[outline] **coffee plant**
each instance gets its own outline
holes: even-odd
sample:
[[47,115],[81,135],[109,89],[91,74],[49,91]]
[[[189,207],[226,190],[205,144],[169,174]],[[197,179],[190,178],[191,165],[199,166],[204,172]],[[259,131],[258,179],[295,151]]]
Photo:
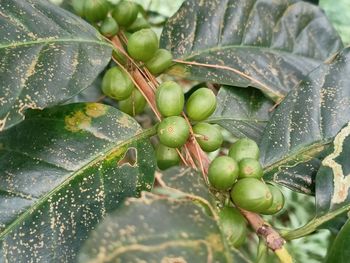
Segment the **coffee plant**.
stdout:
[[[65,0],[56,5],[46,0],[0,0],[0,262],[158,262],[162,263],[211,262],[306,262],[347,263],[350,256],[350,173],[350,51],[316,1],[282,0],[185,0],[171,16],[168,8],[178,1],[160,1],[161,11],[151,9],[152,3],[143,6],[141,1]],[[293,247],[294,240],[306,240],[317,235],[322,229],[330,232],[325,241],[329,249],[315,243],[313,254],[322,253],[317,257],[299,256],[308,246]],[[300,216],[299,209],[303,207],[309,217],[304,225],[297,227],[284,227]],[[293,194],[299,196],[298,203],[293,198]],[[310,209],[310,198],[315,203]]]

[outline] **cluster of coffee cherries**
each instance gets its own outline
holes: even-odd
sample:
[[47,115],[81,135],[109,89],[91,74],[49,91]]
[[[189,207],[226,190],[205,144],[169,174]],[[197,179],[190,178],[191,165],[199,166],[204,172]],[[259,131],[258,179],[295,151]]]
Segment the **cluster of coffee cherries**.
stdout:
[[164,118],[159,124],[157,132],[160,142],[156,150],[157,164],[160,169],[166,169],[172,166],[179,164],[180,160],[177,149],[181,148],[187,141],[190,136],[190,125],[181,114],[184,109],[189,120],[197,123],[193,127],[194,135],[199,145],[204,151],[209,152],[215,151],[221,147],[223,141],[223,137],[220,131],[216,126],[203,122],[215,111],[217,103],[215,94],[209,88],[203,87],[198,89],[192,93],[185,104],[183,89],[176,82],[168,81],[161,84],[157,90],[156,97],[157,108]]
[[[212,187],[219,191],[230,192],[230,198],[235,205],[242,209],[253,212],[268,215],[276,214],[284,207],[284,197],[282,192],[275,186],[271,184],[266,184],[262,179],[263,173],[263,169],[259,161],[259,148],[255,141],[247,138],[243,138],[235,142],[229,150],[228,156],[220,156],[214,159],[209,166],[208,177],[210,183]],[[247,230],[245,219],[235,207],[231,206],[225,206],[219,213],[221,224],[224,229],[227,236],[232,245],[239,246],[244,242]]]
[[[117,5],[113,6],[106,0],[78,0],[72,2],[76,12],[91,23],[94,23],[103,35],[110,38],[117,34],[121,28],[126,35],[128,40],[124,47],[131,58],[145,66],[151,74],[157,76],[166,70],[172,63],[172,54],[167,50],[159,48],[159,40],[157,35],[150,27],[149,23],[140,14],[138,5],[131,1],[120,1]],[[105,95],[115,100],[119,101],[119,109],[129,115],[134,116],[142,112],[147,104],[145,98],[135,86],[128,73],[119,67],[115,66],[108,70],[104,76],[102,83],[102,90]],[[122,64],[126,64],[126,55],[119,50],[115,50],[113,54],[114,58]]]

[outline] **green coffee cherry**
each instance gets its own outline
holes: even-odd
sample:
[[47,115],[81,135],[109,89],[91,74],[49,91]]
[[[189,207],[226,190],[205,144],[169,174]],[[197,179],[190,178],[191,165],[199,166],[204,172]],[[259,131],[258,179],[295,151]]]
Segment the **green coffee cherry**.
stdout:
[[164,170],[177,165],[180,163],[180,157],[177,152],[175,148],[171,148],[161,144],[159,144],[156,149],[156,156],[157,164],[159,169]]
[[85,16],[84,15],[84,10],[85,0],[72,0],[72,6],[75,12],[75,13],[81,17]]
[[156,99],[157,107],[159,111],[164,117],[175,116],[180,115],[183,110],[184,104],[184,94],[182,88],[176,82],[170,81],[166,81],[161,84],[158,88],[156,92]]
[[251,158],[244,158],[246,159],[242,159],[239,163],[239,170],[240,168],[239,178],[253,178],[260,179],[263,175],[263,170],[261,165],[259,161],[255,159]]
[[100,27],[100,31],[104,36],[109,37],[115,36],[118,32],[119,31],[119,27],[116,21],[111,17],[107,17],[102,23]]
[[158,75],[162,73],[171,66],[173,58],[171,53],[167,50],[163,49],[158,49],[160,50],[157,50],[153,57],[148,61],[145,64],[147,68],[152,74],[157,76]]
[[259,180],[255,178],[245,178],[237,181],[237,182],[233,187],[231,191],[231,197],[234,203],[239,207],[246,210],[253,212],[260,213],[265,211],[271,206],[272,202],[272,195],[269,189],[266,184]]
[[280,211],[284,207],[285,199],[283,194],[279,188],[273,185],[267,184],[268,187],[272,195],[272,202],[271,206],[262,212],[263,214],[270,215],[275,214]]
[[130,97],[126,99],[119,102],[119,109],[125,113],[129,114],[131,116],[135,116],[143,111],[147,103],[147,101],[146,100],[138,89],[134,89]]
[[236,248],[239,247],[245,242],[248,230],[247,227],[247,223],[245,219],[242,215],[236,208],[232,207],[224,207],[219,213],[219,222],[222,228],[222,231],[228,241],[229,245],[236,247]]
[[131,94],[135,87],[132,81],[126,73],[122,70],[116,67],[113,67],[108,70],[104,76],[102,82],[102,90],[105,95],[114,99],[119,100],[123,100],[128,98]]
[[189,136],[189,127],[185,119],[181,117],[177,116],[171,116],[161,121],[158,127],[157,133],[161,143],[169,147],[174,148],[178,148],[185,144]]
[[239,171],[238,165],[236,161],[229,157],[225,156],[221,156],[216,158],[215,158],[211,163],[209,167],[208,174],[208,178],[211,185],[215,188],[219,190],[226,190],[230,189],[238,177]]
[[120,26],[127,27],[131,25],[136,19],[139,11],[137,4],[131,1],[120,1],[116,6],[112,12],[113,17],[117,22]]
[[153,30],[149,29],[143,29],[141,30],[136,32],[131,35],[128,41],[127,48],[129,54],[133,59],[145,62],[146,61],[152,58],[157,50],[158,50],[159,44],[158,38],[156,34]]
[[90,22],[97,22],[105,19],[109,10],[109,5],[107,1],[108,0],[85,0],[85,2],[83,10],[84,17]]
[[139,17],[127,28],[128,32],[129,32],[133,33],[142,29],[149,28],[151,27],[147,20],[145,18],[141,17]]
[[215,94],[209,89],[207,88],[201,88],[197,90],[189,97],[189,98],[186,105],[186,111],[189,118],[194,121],[201,121],[206,119],[215,111],[217,103]]
[[199,123],[194,126],[193,125],[193,130],[196,136],[196,139],[198,143],[203,150],[207,152],[211,152],[216,150],[220,148],[223,142],[223,137],[219,129],[213,125],[206,123]]
[[255,141],[252,140],[248,138],[242,138],[244,139],[240,139],[234,143],[231,147],[229,151],[229,156],[236,160],[238,162],[245,158],[252,158],[258,160],[260,154],[258,146]]

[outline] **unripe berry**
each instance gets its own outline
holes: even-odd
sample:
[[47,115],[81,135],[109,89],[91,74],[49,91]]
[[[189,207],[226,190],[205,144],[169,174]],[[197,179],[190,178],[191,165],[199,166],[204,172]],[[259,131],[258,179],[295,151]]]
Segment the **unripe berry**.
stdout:
[[236,208],[232,207],[224,207],[219,213],[219,221],[222,228],[222,232],[226,238],[229,244],[237,248],[238,247],[240,246],[245,242],[247,234],[247,223],[245,219],[242,215]]
[[131,25],[136,19],[138,14],[139,9],[136,3],[135,3],[131,1],[120,1],[116,6],[112,12],[113,17],[117,22],[120,26],[127,27]]
[[133,33],[142,29],[149,28],[151,27],[147,20],[142,17],[139,17],[127,28],[128,32],[129,32]]
[[128,98],[131,94],[135,87],[132,81],[126,73],[122,70],[116,67],[113,67],[108,70],[104,76],[102,82],[102,90],[105,95],[114,99],[119,100],[123,100]]
[[231,158],[226,156],[222,156],[215,158],[211,163],[209,167],[208,174],[208,178],[211,185],[215,188],[219,190],[226,190],[230,189],[238,177],[239,170],[237,162]]
[[192,127],[195,134],[197,142],[203,150],[207,152],[211,152],[216,150],[220,148],[223,142],[223,137],[219,129],[213,125],[206,123],[199,123]]
[[259,161],[255,159],[251,158],[244,158],[246,159],[242,159],[239,163],[239,167],[240,171],[239,178],[253,178],[260,179],[263,175],[263,169]]
[[97,22],[102,20],[106,17],[109,10],[109,5],[107,1],[105,0],[85,0],[85,2],[83,10],[84,17],[90,22]]
[[174,148],[178,148],[185,144],[189,136],[189,127],[185,119],[181,117],[175,116],[171,116],[161,121],[158,127],[157,133],[161,143],[169,147]]
[[267,185],[272,195],[272,202],[271,206],[262,212],[262,214],[270,215],[275,214],[281,210],[282,210],[283,206],[284,206],[285,200],[284,196],[280,189],[279,190],[276,186],[268,184],[269,185]]
[[239,207],[246,210],[253,212],[260,213],[267,210],[271,206],[272,202],[272,195],[269,189],[266,184],[259,180],[255,178],[245,178],[237,181],[237,182],[233,187],[231,191],[231,197],[234,203]]
[[107,37],[111,37],[117,34],[119,30],[119,27],[116,21],[111,17],[107,17],[102,23],[100,28],[100,32],[105,36]]
[[162,73],[171,66],[173,58],[171,53],[167,50],[163,49],[158,49],[160,50],[157,50],[153,57],[145,63],[145,64],[147,68],[152,74],[157,76],[158,75]]
[[164,117],[175,116],[180,115],[183,110],[184,104],[184,94],[182,88],[176,82],[170,81],[166,81],[161,84],[158,88],[156,92],[156,99],[157,107],[159,111]]
[[135,116],[143,111],[147,103],[147,101],[146,100],[138,89],[134,89],[130,97],[126,99],[119,102],[119,109],[124,112],[130,115],[131,116]]
[[156,34],[153,30],[149,29],[143,29],[136,32],[131,35],[128,41],[127,48],[129,54],[133,59],[145,62],[146,61],[152,58],[157,50],[158,50],[159,44],[158,38]]
[[239,162],[243,159],[248,158],[252,158],[258,160],[260,154],[258,146],[255,141],[252,140],[248,138],[242,138],[235,142],[231,147],[229,151],[229,156],[236,160],[238,162]]
[[171,148],[161,144],[159,144],[156,149],[156,156],[157,164],[159,169],[164,170],[176,165],[178,165],[180,162],[180,157],[177,152],[175,148]]
[[201,88],[197,90],[189,97],[189,98],[186,104],[186,111],[189,118],[194,121],[201,121],[206,119],[215,111],[217,103],[215,94],[209,89],[207,88]]

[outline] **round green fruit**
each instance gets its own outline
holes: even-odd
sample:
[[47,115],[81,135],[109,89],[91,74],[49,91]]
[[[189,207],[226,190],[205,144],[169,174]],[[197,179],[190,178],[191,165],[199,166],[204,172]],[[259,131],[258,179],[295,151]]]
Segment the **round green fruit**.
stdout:
[[196,139],[198,143],[203,150],[207,152],[211,152],[216,150],[220,148],[223,142],[223,137],[219,129],[213,125],[206,123],[199,123],[194,126],[193,127],[194,134],[196,135]]
[[116,67],[113,67],[108,70],[104,76],[102,82],[102,90],[105,95],[114,99],[119,100],[123,100],[128,98],[131,94],[135,87],[132,81],[127,74],[122,70]]
[[269,184],[267,185],[272,195],[272,203],[270,207],[262,212],[262,214],[271,215],[275,214],[280,211],[284,207],[285,199],[283,194],[278,187]]
[[185,119],[181,117],[177,116],[172,116],[167,118],[166,118],[160,122],[159,127],[158,125],[157,133],[161,143],[169,147],[174,148],[178,148],[185,144],[188,138],[189,138],[189,134],[190,132],[189,127]]
[[189,98],[186,105],[186,111],[189,118],[194,121],[201,121],[206,119],[215,111],[217,103],[215,94],[209,89],[207,88],[200,88],[194,92]]
[[119,31],[119,27],[116,21],[111,17],[107,17],[102,23],[100,27],[100,31],[104,36],[109,37],[115,36],[118,32]]
[[229,156],[230,156],[238,162],[239,162],[243,159],[248,158],[252,158],[258,160],[260,154],[258,146],[256,142],[248,138],[242,138],[235,142],[231,147],[229,151]]
[[152,58],[158,49],[159,45],[158,37],[154,31],[150,29],[141,29],[131,35],[128,41],[127,48],[129,54],[133,59],[145,62],[146,61]]
[[244,158],[246,159],[242,159],[239,163],[239,170],[240,168],[239,178],[255,178],[260,179],[263,175],[263,170],[261,165],[259,161],[255,159],[251,158]]
[[76,14],[82,17],[84,16],[84,10],[85,0],[72,0],[72,6]]
[[255,178],[245,178],[237,181],[237,182],[233,187],[231,191],[231,197],[234,203],[239,207],[246,210],[253,212],[260,213],[264,211],[270,207],[272,203],[272,195],[267,185],[263,182]]
[[152,27],[150,25],[145,18],[141,17],[139,17],[127,28],[128,32],[129,32],[133,33],[142,29],[148,28]]
[[219,213],[219,222],[222,228],[222,231],[227,239],[229,244],[237,248],[238,247],[240,246],[245,242],[248,230],[247,227],[247,223],[245,219],[240,212],[236,208],[232,207],[224,207]]
[[221,156],[216,158],[215,158],[211,163],[209,167],[208,174],[208,178],[211,185],[215,188],[219,190],[226,190],[230,189],[238,177],[239,171],[238,165],[236,161],[229,157],[225,156]]
[[112,16],[117,22],[120,26],[127,27],[131,25],[136,19],[139,11],[137,4],[131,1],[120,1],[116,6],[112,12]]
[[85,0],[83,11],[84,17],[90,22],[97,22],[105,19],[109,10],[109,5],[107,1],[108,0]]
[[156,149],[156,156],[157,164],[159,169],[164,170],[176,165],[178,165],[180,162],[180,156],[179,156],[177,151],[175,148],[171,148],[161,144],[159,144]]
[[167,50],[163,49],[158,49],[160,50],[157,50],[153,57],[148,61],[145,64],[147,68],[152,74],[157,76],[158,75],[162,73],[171,66],[173,58],[171,53]]
[[184,94],[182,88],[176,83],[172,81],[166,81],[161,84],[158,88],[156,92],[156,101],[157,107],[159,111],[164,117],[175,116],[180,115],[183,110],[184,104]]
[[130,116],[134,116],[141,113],[144,109],[147,103],[147,101],[146,100],[138,89],[134,89],[132,93],[129,98],[126,99],[119,102],[119,109],[125,113],[129,114]]

